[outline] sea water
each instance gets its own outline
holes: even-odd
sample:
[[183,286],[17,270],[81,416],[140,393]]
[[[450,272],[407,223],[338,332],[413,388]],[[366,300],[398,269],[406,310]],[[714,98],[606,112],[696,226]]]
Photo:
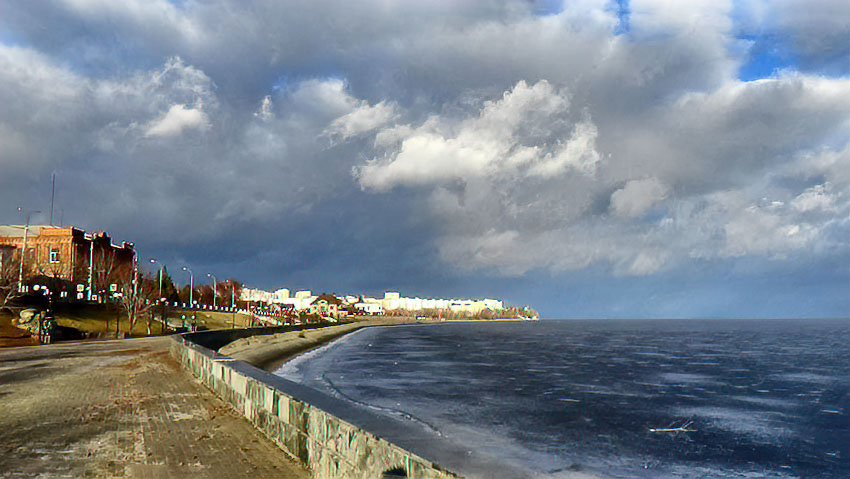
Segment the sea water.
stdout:
[[[606,320],[456,323],[364,329],[285,364],[276,374],[331,394],[358,407],[409,420],[431,432],[435,440],[451,441],[526,472],[529,477],[551,478],[590,477],[637,478],[850,478],[850,320]],[[459,472],[469,477],[486,477],[461,465]]]

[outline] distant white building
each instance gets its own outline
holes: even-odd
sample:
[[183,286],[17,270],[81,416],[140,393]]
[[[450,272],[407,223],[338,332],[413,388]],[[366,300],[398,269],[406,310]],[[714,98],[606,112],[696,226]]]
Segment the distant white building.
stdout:
[[292,305],[296,311],[300,311],[309,309],[309,305],[317,298],[309,290],[297,291],[292,297],[290,289],[282,288],[272,292],[268,292],[260,289],[248,288],[243,288],[240,295],[240,299],[247,302],[283,305]]
[[385,311],[391,311],[400,309],[410,311],[437,310],[446,310],[454,312],[463,312],[472,314],[476,314],[488,309],[493,310],[501,310],[504,306],[502,300],[488,299],[479,300],[469,299],[450,299],[407,297],[403,297],[397,292],[385,292],[383,300],[376,300],[372,298],[364,298],[364,303],[379,303]]
[[358,302],[353,304],[355,308],[360,310],[369,315],[380,315],[384,313],[384,308],[380,304],[365,302]]
[[[389,291],[384,293],[383,298],[377,298],[349,295],[339,297],[342,303],[352,305],[368,314],[382,314],[388,311],[401,310],[415,312],[430,310],[477,314],[485,310],[500,310],[504,308],[503,301],[494,299],[456,299],[403,297],[399,292]],[[296,291],[293,296],[288,288],[277,289],[273,293],[258,289],[242,288],[240,299],[247,302],[286,305],[290,305],[297,311],[311,310],[310,305],[318,298],[309,290]]]
[[270,304],[274,297],[273,293],[268,292],[260,289],[247,288],[243,287],[240,293],[240,300],[242,301],[258,303],[260,302]]
[[273,302],[278,303],[282,303],[283,301],[284,300],[289,298],[290,293],[289,289],[284,288],[280,289],[279,289],[273,293]]

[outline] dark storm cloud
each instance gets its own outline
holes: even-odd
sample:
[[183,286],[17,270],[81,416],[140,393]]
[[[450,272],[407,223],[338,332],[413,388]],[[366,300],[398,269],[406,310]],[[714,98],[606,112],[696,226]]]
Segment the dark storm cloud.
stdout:
[[[262,285],[298,284],[315,289],[408,287],[421,293],[450,283],[474,292],[469,277],[507,292],[510,279],[543,271],[557,276],[594,267],[616,277],[679,274],[697,261],[729,263],[740,257],[795,269],[801,264],[847,254],[850,207],[847,111],[850,86],[832,57],[847,51],[843,5],[825,0],[822,11],[802,2],[687,2],[644,0],[629,2],[627,18],[615,3],[599,0],[568,2],[349,2],[70,0],[49,2],[0,2],[0,200],[3,222],[16,222],[17,205],[47,210],[50,174],[58,173],[58,202],[67,222],[136,242],[143,254],[235,275]],[[800,62],[800,71],[788,70],[752,83],[735,77],[749,57],[747,38],[763,31]]]

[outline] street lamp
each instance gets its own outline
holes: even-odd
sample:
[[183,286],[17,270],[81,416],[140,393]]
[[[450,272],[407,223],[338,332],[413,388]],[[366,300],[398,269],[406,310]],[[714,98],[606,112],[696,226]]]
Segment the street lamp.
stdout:
[[184,266],[182,269],[190,274],[190,308],[194,307],[193,306],[193,273],[191,269],[187,266]]
[[163,265],[153,258],[151,258],[149,263],[155,264],[159,264],[159,293],[157,301],[161,301],[162,299],[162,289],[163,269]]
[[162,289],[163,271],[164,265],[152,257],[149,261],[153,264],[159,264],[160,267],[159,272],[159,294],[156,302],[160,304],[160,327],[162,333],[163,324],[168,322],[165,318],[165,306],[164,301],[162,295]]
[[217,285],[217,281],[216,277],[212,273],[208,273],[207,276],[212,278],[214,283],[213,294],[213,309],[215,310],[216,305]]

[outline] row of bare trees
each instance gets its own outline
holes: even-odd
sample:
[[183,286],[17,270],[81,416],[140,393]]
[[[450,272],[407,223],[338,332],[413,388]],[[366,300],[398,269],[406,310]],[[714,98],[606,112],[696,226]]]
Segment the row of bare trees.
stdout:
[[[83,285],[85,291],[83,299],[88,300],[89,284],[93,297],[120,305],[127,315],[131,331],[142,317],[149,318],[148,329],[149,333],[153,307],[170,303],[189,303],[190,285],[179,287],[175,285],[166,268],[162,268],[162,279],[159,270],[145,273],[134,268],[132,257],[126,257],[128,251],[96,246],[90,250],[94,257],[89,261],[89,250],[80,249],[79,255],[86,260],[75,263],[71,276],[75,281],[67,280],[67,271],[54,263],[41,263],[27,256],[21,276],[21,249],[9,248],[0,250],[0,308],[19,293],[19,275],[23,278],[22,285],[31,286],[36,284],[47,287],[39,291],[50,291],[50,299],[72,301],[78,299],[78,286]],[[231,307],[238,301],[241,289],[241,282],[231,278],[215,285],[207,284],[196,285],[190,296],[199,304]]]

